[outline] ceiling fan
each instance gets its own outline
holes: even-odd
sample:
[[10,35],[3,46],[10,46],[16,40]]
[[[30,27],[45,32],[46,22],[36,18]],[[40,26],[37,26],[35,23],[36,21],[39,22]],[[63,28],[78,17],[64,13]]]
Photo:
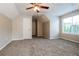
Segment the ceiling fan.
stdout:
[[41,8],[44,9],[49,9],[49,7],[47,6],[40,5],[43,3],[29,3],[33,6],[25,9],[27,10],[32,9],[38,13],[39,13]]

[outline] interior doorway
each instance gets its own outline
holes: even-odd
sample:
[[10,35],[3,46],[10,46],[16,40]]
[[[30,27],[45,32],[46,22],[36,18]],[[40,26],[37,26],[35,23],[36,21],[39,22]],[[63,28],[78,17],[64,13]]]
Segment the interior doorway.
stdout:
[[50,22],[46,16],[45,15],[35,16],[37,15],[33,16],[32,17],[32,37],[35,38],[42,38],[49,39],[50,31]]

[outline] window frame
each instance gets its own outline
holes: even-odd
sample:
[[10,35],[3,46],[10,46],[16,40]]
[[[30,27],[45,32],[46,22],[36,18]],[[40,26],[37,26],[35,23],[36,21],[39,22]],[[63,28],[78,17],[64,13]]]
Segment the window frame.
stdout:
[[73,17],[78,15],[79,15],[79,14],[73,16],[67,17],[62,19],[62,33],[67,34],[75,35],[79,35],[79,33],[71,32],[64,32],[64,25],[63,21],[64,19],[72,17],[71,21],[73,25],[74,18],[73,20]]

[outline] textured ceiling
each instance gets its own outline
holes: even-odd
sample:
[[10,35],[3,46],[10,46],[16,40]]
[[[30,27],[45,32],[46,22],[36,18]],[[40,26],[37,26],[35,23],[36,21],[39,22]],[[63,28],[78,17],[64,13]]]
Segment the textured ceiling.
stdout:
[[[33,10],[28,10],[27,12],[26,8],[30,7],[32,5],[28,3],[0,3],[0,14],[2,14],[13,20],[20,15],[22,16],[31,15],[37,15],[37,13]],[[50,7],[48,10],[44,9],[42,9],[40,10],[40,14],[44,14],[50,16],[60,16],[66,13],[73,11],[77,9],[79,9],[79,4],[75,3],[77,4],[65,3],[53,3],[55,4],[51,3],[43,3],[43,5],[46,5]]]
[[[51,7],[48,9],[40,9],[40,14],[49,14],[53,13],[53,15],[55,15],[59,16],[65,13],[67,13],[71,11],[73,11],[79,8],[76,6],[78,4],[65,3],[53,3],[55,4],[51,3],[44,3],[40,5],[45,5]],[[15,4],[17,8],[21,15],[33,15],[37,14],[33,9],[29,10],[27,10],[25,9],[31,6],[31,4],[27,3],[17,3]]]
[[[30,15],[34,15],[37,14],[33,9],[27,10],[25,9],[32,6],[31,4],[27,3],[18,3],[16,4],[15,4],[17,8],[22,15],[26,15],[26,14]],[[42,5],[49,6],[49,9],[42,9],[41,7],[40,12],[41,13],[46,13],[51,11],[54,7],[54,5],[53,4],[49,4],[43,3],[44,4],[39,4]]]

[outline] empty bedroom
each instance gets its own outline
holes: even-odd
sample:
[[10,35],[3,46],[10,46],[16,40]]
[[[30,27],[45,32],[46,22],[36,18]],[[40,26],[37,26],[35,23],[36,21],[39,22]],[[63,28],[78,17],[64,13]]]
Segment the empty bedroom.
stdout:
[[0,3],[0,56],[79,56],[79,4],[77,3]]

